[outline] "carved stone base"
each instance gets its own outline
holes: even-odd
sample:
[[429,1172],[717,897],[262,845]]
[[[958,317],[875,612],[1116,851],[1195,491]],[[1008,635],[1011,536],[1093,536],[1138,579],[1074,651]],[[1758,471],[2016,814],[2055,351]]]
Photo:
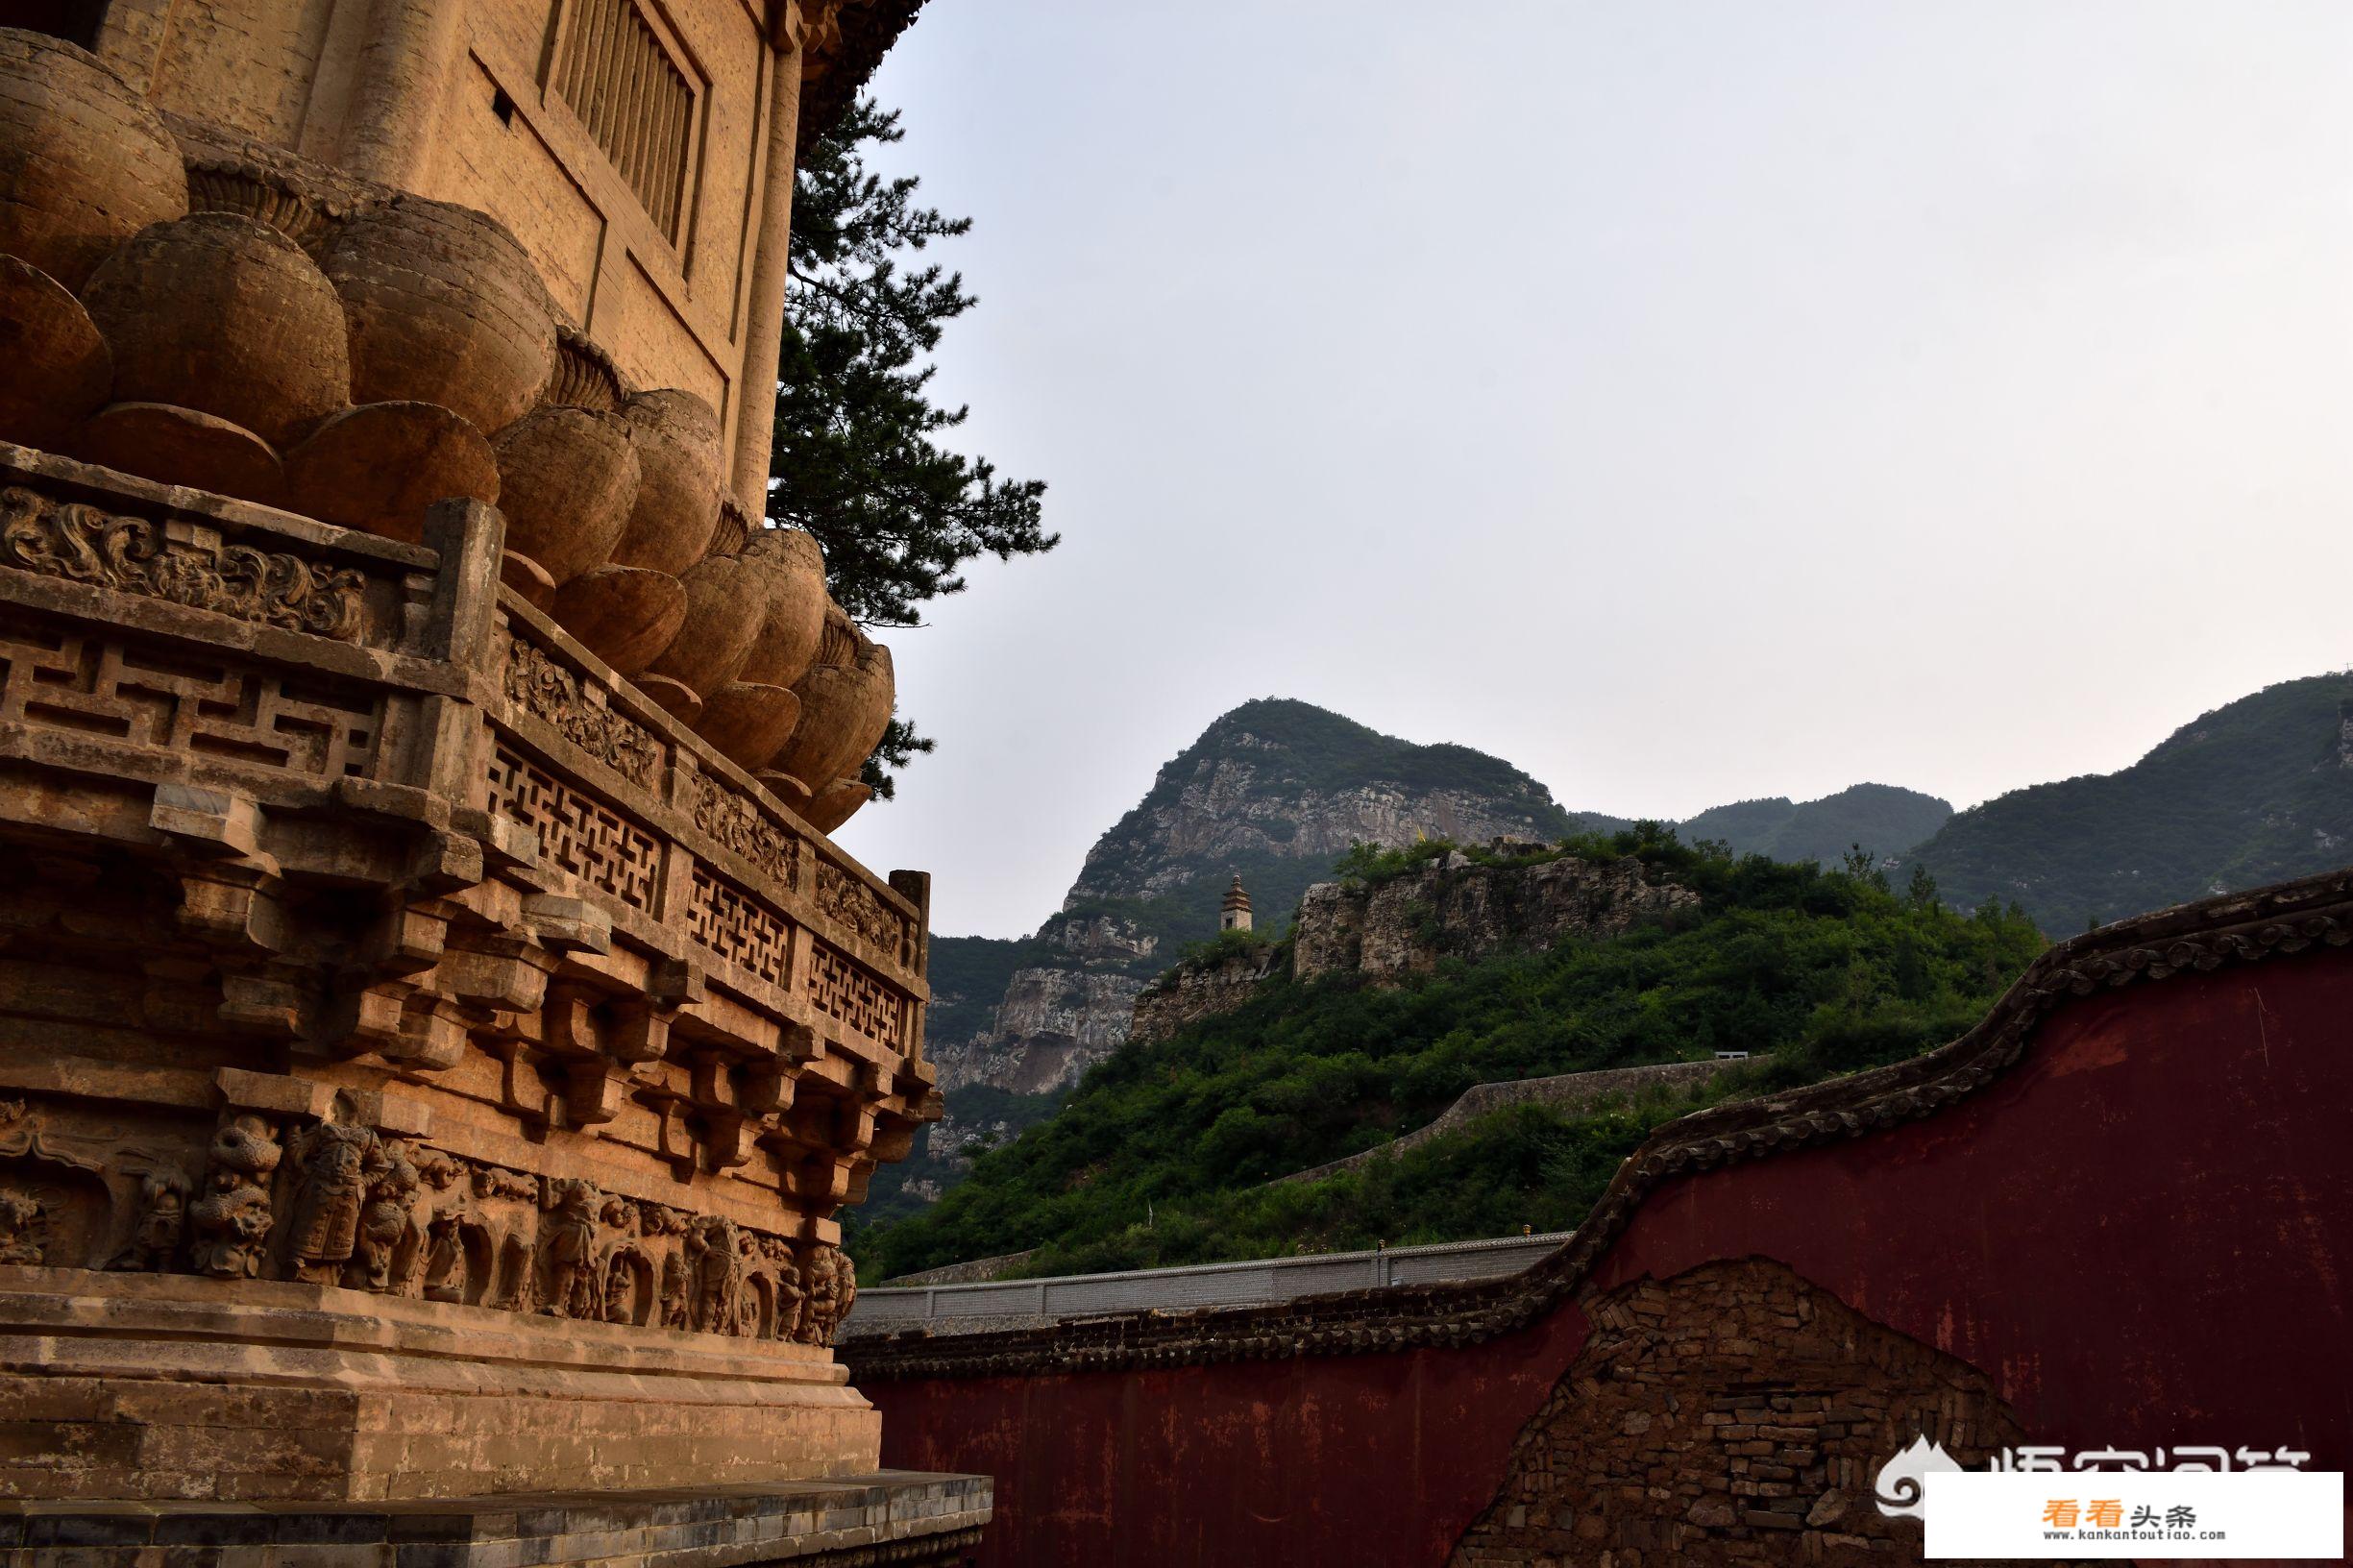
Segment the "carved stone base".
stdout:
[[102,1504],[61,1506],[0,1501],[0,1550],[26,1568],[135,1568],[151,1563],[302,1563],[463,1568],[660,1562],[670,1568],[730,1568],[789,1563],[798,1568],[927,1568],[968,1562],[992,1514],[992,1485],[985,1478],[896,1471],[769,1487],[734,1486],[677,1492],[526,1495],[380,1507]]
[[872,1470],[878,1451],[880,1420],[821,1348],[527,1314],[288,1282],[248,1281],[233,1295],[198,1277],[0,1265],[0,1498],[208,1499],[235,1503],[447,1499],[489,1493],[758,1485]]

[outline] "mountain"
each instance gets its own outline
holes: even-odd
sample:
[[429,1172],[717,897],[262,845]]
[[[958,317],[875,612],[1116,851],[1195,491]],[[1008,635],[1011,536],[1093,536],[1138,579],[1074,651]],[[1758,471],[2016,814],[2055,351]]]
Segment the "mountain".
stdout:
[[[1558,847],[1456,848],[1437,842],[1346,857],[1347,876],[1309,894],[1295,932],[1220,938],[1155,988],[1164,1018],[1093,1066],[1054,1115],[974,1162],[970,1175],[927,1211],[861,1231],[851,1244],[869,1280],[1018,1251],[1022,1275],[1144,1267],[1310,1250],[1463,1238],[1575,1225],[1648,1129],[1705,1099],[1771,1091],[1917,1054],[1966,1030],[2044,945],[2030,921],[1997,908],[1973,915],[1890,891],[1879,878],[1699,848],[1654,830],[1582,835]],[[1713,1062],[1718,1048],[1755,1055],[1699,1083],[1575,1106],[1522,1102],[1411,1140],[1402,1155],[1288,1183],[1277,1179],[1391,1143],[1435,1120],[1470,1088],[1677,1061]]]
[[1550,841],[1581,826],[1537,781],[1501,759],[1457,745],[1414,746],[1305,702],[1262,698],[1231,710],[1163,769],[1143,799],[1096,842],[1064,903],[1065,914],[1134,900],[1172,900],[1159,907],[1182,939],[1214,929],[1217,905],[1232,872],[1240,871],[1260,910],[1284,918],[1306,888],[1357,842],[1397,845],[1422,836],[1472,843],[1499,836]]
[[[1136,998],[1146,983],[1217,930],[1218,905],[1233,875],[1244,878],[1261,930],[1280,933],[1310,885],[1325,879],[1357,843],[1397,849],[1426,839],[1476,845],[1497,838],[1550,843],[1574,833],[1629,829],[1627,819],[1563,810],[1541,783],[1505,761],[1459,745],[1414,745],[1303,701],[1261,698],[1227,712],[1161,770],[1143,798],[1095,842],[1057,914],[1024,939],[933,938],[928,1046],[948,1103],[944,1118],[921,1132],[910,1160],[878,1173],[864,1217],[874,1224],[922,1207],[962,1177],[973,1156],[1043,1118],[1085,1072],[1126,1040]],[[1683,840],[1722,839],[1737,849],[1835,866],[1852,844],[1891,856],[1929,834],[1951,813],[1947,802],[1911,791],[1865,783],[1816,801],[1751,800],[1677,824]]]
[[1307,889],[1357,842],[1395,847],[1427,838],[1477,843],[1496,838],[1550,841],[1581,829],[1622,826],[1616,819],[1576,816],[1562,809],[1540,783],[1502,760],[1458,745],[1414,745],[1303,701],[1263,698],[1232,709],[1162,768],[1144,797],[1096,841],[1057,914],[1026,939],[934,938],[930,961],[929,1051],[947,1097],[947,1117],[922,1132],[911,1160],[878,1175],[867,1214],[879,1219],[937,1196],[977,1148],[1019,1132],[1125,1038],[1135,999],[1144,983],[1175,961],[1186,943],[1215,935],[1220,901],[1234,874],[1244,878],[1260,924],[1279,931]]
[[2017,790],[1956,816],[1905,860],[1927,869],[1945,900],[1967,908],[1989,898],[2018,901],[2047,931],[2062,935],[2169,904],[2341,867],[2353,857],[2353,683],[2341,674],[2283,682],[2203,715],[2175,732],[2130,768]]
[[1713,808],[1677,824],[1679,836],[1689,843],[1719,839],[1740,853],[1753,852],[1787,861],[1810,860],[1826,867],[1838,865],[1853,845],[1882,859],[1899,855],[1935,834],[1955,814],[1949,801],[1912,790],[1864,782],[1819,799],[1799,803],[1780,796],[1750,800]]
[[[934,938],[930,1036],[948,1101],[947,1118],[921,1133],[914,1158],[876,1176],[870,1223],[921,1208],[962,1176],[979,1151],[1010,1140],[1053,1111],[1091,1066],[1117,1051],[1143,986],[1216,929],[1217,904],[1232,872],[1244,876],[1263,933],[1280,933],[1304,892],[1358,841],[1400,849],[1420,840],[1556,839],[1572,831],[1620,831],[1624,820],[1564,811],[1536,781],[1498,759],[1458,746],[1413,746],[1306,703],[1266,699],[1235,708],[1163,769],[1143,799],[1097,841],[1059,912],[1026,939]],[[2170,903],[2327,870],[2353,859],[2353,681],[2332,674],[2279,684],[2198,718],[2126,770],[2020,790],[1958,815],[1934,796],[1866,783],[1810,802],[1771,796],[1717,807],[1674,825],[1686,845],[1720,840],[1735,850],[1834,869],[1857,843],[1890,866],[1894,886],[1924,869],[1949,906],[2018,902],[2045,931],[2062,935]]]

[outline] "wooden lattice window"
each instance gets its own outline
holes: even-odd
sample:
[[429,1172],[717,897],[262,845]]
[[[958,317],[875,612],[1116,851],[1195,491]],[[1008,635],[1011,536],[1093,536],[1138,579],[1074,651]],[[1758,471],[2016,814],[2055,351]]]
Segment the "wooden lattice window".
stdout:
[[665,235],[675,242],[684,207],[692,157],[698,96],[691,80],[637,0],[573,0],[553,74],[555,92],[575,112]]

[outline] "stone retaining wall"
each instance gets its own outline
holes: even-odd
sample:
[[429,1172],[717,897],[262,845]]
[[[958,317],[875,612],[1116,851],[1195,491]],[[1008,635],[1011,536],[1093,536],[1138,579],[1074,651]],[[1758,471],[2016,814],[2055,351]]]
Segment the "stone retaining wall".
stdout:
[[1475,1085],[1434,1121],[1379,1147],[1280,1177],[1268,1185],[1315,1181],[1383,1159],[1399,1156],[1477,1117],[1517,1104],[1543,1104],[1573,1113],[1588,1110],[1613,1096],[1633,1097],[1650,1089],[1674,1089],[1705,1082],[1735,1062],[1710,1060],[1663,1064]]

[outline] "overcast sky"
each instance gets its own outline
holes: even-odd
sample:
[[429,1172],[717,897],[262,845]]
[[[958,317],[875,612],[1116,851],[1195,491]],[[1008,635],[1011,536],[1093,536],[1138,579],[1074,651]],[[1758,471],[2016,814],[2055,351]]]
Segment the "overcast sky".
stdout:
[[974,410],[962,443],[1016,476],[1044,478],[1058,551],[1006,566],[983,561],[924,629],[893,633],[902,711],[941,744],[842,834],[870,867],[931,870],[939,932],[1018,935],[1054,910],[1090,845],[1213,718],[1253,696],[1303,698],[1413,741],[1458,741],[1509,758],[1572,808],[1675,817],[1737,797],[1821,795],[1870,778],[1973,802],[2035,781],[2122,767],[2204,708],[2353,660],[2353,12],[2347,1],[1481,0],[1453,8],[1375,0],[933,0],[874,79],[909,130],[889,162],[976,229],[944,253],[983,302],[943,343],[939,391]]

